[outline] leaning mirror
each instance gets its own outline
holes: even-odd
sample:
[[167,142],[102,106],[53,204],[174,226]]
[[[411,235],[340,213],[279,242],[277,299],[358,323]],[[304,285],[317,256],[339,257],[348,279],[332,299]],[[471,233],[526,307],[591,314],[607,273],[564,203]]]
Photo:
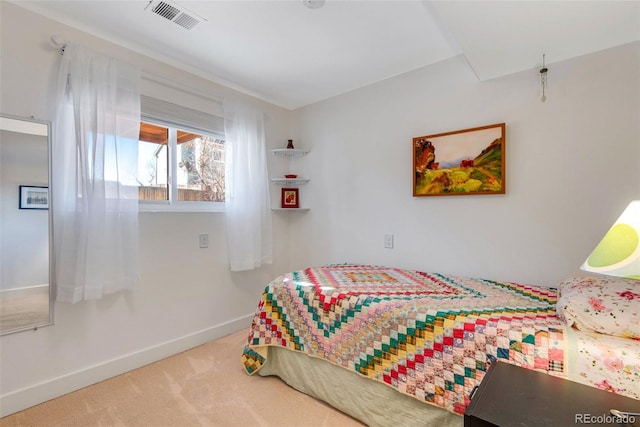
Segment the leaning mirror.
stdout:
[[37,328],[52,323],[52,308],[50,294],[50,267],[51,223],[49,207],[49,168],[50,123],[35,120],[4,116],[0,116],[0,334],[4,334]]

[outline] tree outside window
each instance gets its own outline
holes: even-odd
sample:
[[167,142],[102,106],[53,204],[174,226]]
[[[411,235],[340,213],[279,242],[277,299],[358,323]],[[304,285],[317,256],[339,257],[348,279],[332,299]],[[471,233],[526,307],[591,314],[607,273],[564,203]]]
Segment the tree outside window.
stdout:
[[224,140],[215,136],[191,132],[157,124],[142,122],[140,127],[139,150],[139,168],[138,179],[140,200],[146,201],[181,202],[225,202],[224,163]]

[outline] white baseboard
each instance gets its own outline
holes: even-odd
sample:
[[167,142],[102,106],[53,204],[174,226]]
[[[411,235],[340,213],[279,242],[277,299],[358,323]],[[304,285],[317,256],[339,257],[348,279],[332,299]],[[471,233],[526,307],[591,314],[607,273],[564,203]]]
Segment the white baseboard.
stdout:
[[21,297],[41,293],[49,292],[49,284],[41,284],[39,285],[35,285],[4,289],[0,290],[0,299],[6,299],[14,297]]
[[248,327],[254,314],[250,314],[150,347],[76,371],[36,384],[4,394],[0,396],[0,417],[6,416],[90,385],[146,365],[225,336],[229,335]]

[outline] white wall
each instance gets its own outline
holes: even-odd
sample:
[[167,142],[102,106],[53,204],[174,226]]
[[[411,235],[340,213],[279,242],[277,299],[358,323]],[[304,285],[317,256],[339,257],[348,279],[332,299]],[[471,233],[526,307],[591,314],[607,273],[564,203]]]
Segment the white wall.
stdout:
[[[141,287],[135,292],[110,295],[98,301],[84,302],[73,305],[56,303],[54,309],[55,325],[28,332],[17,333],[0,337],[0,417],[10,413],[229,333],[248,327],[262,291],[270,280],[288,270],[288,242],[286,217],[274,216],[274,264],[256,271],[232,274],[228,267],[223,213],[140,213]],[[282,147],[290,135],[289,111],[248,97],[224,87],[203,80],[70,28],[6,2],[0,2],[0,79],[0,113],[51,120],[54,109],[52,96],[60,54],[48,41],[54,34],[139,65],[146,71],[163,76],[208,96],[195,96],[143,80],[144,94],[212,113],[220,112],[220,103],[206,97],[241,97],[265,110],[267,143],[270,148]],[[209,233],[209,249],[198,249],[199,233]]]
[[[312,180],[302,191],[312,210],[296,219],[291,230],[292,268],[331,262],[355,262],[415,268],[420,270],[552,286],[576,271],[630,200],[640,198],[640,42],[549,65],[547,103],[540,103],[540,76],[536,69],[480,83],[461,56],[368,86],[296,111],[294,137],[305,142],[311,152],[304,160],[304,168]],[[506,121],[506,195],[412,197],[412,137],[476,127]],[[395,249],[383,249],[383,234],[395,235]]]

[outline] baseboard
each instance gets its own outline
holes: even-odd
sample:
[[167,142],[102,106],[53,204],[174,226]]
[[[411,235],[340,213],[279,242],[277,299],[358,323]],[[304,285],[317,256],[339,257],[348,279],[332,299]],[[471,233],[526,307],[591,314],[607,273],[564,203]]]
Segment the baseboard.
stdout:
[[0,298],[4,298],[21,297],[35,294],[40,293],[48,292],[49,284],[42,284],[38,285],[27,286],[21,287],[11,288],[0,290]]
[[11,392],[0,396],[0,417],[6,416],[82,388],[127,372],[211,341],[231,334],[241,330],[249,325],[254,314],[250,314],[150,347],[86,368],[76,371]]

